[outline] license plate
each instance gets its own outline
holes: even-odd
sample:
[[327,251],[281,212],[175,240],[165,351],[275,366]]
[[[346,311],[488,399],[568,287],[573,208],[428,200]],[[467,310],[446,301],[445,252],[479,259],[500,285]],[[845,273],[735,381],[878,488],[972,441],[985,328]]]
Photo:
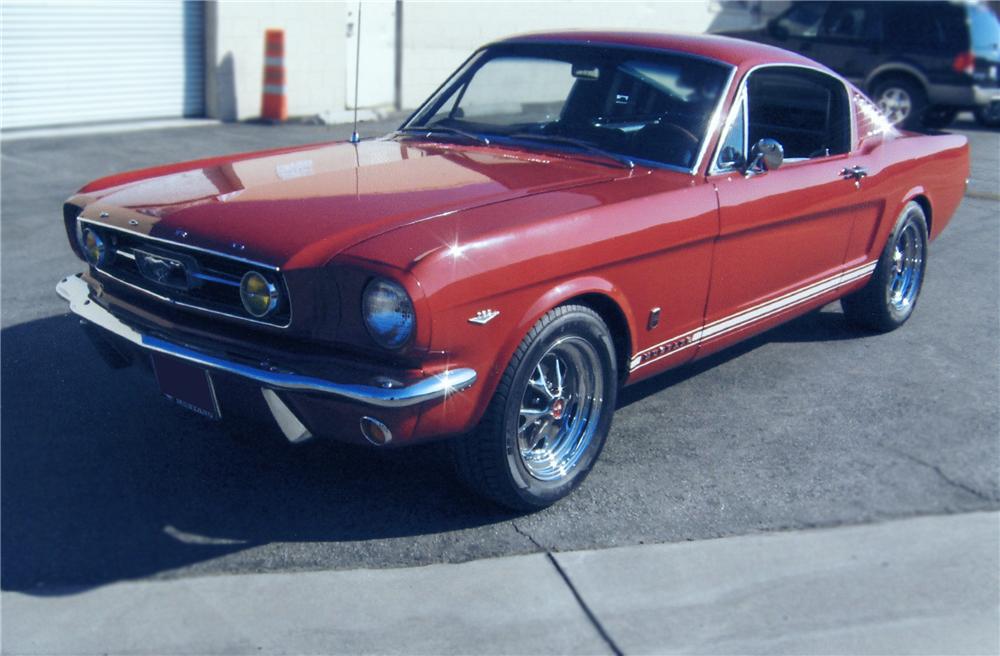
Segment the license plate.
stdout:
[[155,353],[152,356],[153,368],[162,393],[179,405],[202,416],[212,419],[220,419],[221,415],[212,380],[208,371],[179,360]]

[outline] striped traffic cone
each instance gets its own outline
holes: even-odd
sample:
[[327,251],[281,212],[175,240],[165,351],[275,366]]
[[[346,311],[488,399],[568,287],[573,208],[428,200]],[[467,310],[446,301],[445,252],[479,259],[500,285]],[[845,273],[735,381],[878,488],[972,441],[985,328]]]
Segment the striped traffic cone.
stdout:
[[284,47],[284,31],[279,29],[270,29],[266,31],[265,45],[264,77],[261,116],[264,121],[277,122],[286,120],[288,116],[285,89]]

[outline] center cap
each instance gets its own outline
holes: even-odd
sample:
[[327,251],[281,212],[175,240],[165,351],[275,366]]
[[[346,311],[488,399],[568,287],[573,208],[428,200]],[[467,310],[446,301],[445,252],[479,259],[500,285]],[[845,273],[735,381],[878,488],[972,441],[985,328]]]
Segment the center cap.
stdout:
[[553,402],[550,413],[553,419],[557,420],[561,419],[565,410],[565,399],[559,398]]

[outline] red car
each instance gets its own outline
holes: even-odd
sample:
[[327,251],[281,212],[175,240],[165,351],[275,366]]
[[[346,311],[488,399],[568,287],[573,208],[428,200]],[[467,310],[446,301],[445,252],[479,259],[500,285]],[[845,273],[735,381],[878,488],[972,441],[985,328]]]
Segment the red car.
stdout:
[[896,131],[859,91],[822,65],[780,49],[721,37],[567,31],[510,38],[479,49],[394,134],[358,143],[331,143],[208,159],[116,175],[92,182],[67,201],[63,213],[71,246],[89,267],[57,285],[111,364],[150,363],[163,392],[184,407],[215,419],[242,404],[265,407],[291,442],[317,436],[395,447],[449,436],[459,474],[474,490],[518,510],[545,507],[571,492],[593,467],[606,441],[620,387],[690,362],[840,298],[848,320],[882,332],[901,326],[914,311],[925,273],[929,242],[943,231],[963,196],[969,169],[968,145],[962,136],[925,136]]

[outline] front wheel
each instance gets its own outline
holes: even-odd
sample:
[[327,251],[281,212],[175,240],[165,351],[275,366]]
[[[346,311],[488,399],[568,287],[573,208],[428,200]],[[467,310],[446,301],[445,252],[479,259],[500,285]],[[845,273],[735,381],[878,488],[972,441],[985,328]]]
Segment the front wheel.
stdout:
[[504,506],[521,511],[539,510],[568,495],[583,481],[595,463],[607,439],[616,402],[618,377],[613,344],[606,324],[596,312],[584,306],[568,305],[552,309],[535,325],[517,349],[477,430],[452,442],[452,451],[459,477],[476,492]]
[[888,332],[902,325],[912,314],[921,290],[926,266],[928,235],[926,219],[923,209],[917,202],[911,201],[904,208],[879,259],[871,279],[862,289],[840,300],[848,320],[863,327],[880,332]]

